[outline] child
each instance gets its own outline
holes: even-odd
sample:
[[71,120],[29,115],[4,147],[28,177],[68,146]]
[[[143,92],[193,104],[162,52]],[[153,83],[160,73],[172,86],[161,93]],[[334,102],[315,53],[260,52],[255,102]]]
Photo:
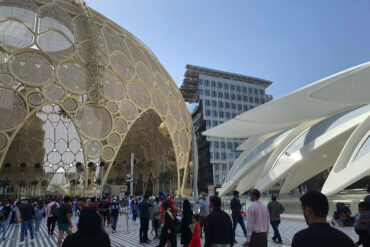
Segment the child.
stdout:
[[359,240],[357,241],[355,245],[356,247],[361,245],[361,244],[365,247],[366,247],[370,246],[370,235],[368,231],[366,223],[362,223],[368,218],[369,218],[369,207],[365,202],[361,202],[358,204],[359,212],[359,213],[355,215],[355,226],[354,224],[355,231],[359,236]]
[[195,214],[194,216],[193,214],[193,223],[190,227],[192,232],[192,237],[190,242],[189,247],[199,247],[201,246],[200,233],[199,215],[200,214]]

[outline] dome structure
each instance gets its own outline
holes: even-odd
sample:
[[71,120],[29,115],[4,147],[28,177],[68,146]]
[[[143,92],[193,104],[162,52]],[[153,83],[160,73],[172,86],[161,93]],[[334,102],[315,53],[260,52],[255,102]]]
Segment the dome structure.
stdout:
[[[43,182],[46,187],[55,172],[64,172],[69,179],[84,185],[86,189],[91,189],[93,182],[98,180],[100,173],[97,164],[104,161],[104,182],[110,179],[115,181],[119,176],[114,171],[128,170],[130,157],[130,153],[134,153],[137,163],[135,170],[136,182],[141,179],[145,185],[150,179],[153,184],[157,182],[162,165],[170,156],[175,165],[176,185],[177,189],[184,188],[187,181],[191,138],[192,120],[182,96],[175,83],[151,51],[139,40],[129,32],[95,11],[87,7],[82,1],[44,0],[5,0],[0,3],[0,173],[0,180],[5,176],[14,182],[21,180],[27,184],[30,180]],[[36,163],[41,164],[42,172],[35,172]],[[18,166],[22,162],[28,164],[24,167]]]

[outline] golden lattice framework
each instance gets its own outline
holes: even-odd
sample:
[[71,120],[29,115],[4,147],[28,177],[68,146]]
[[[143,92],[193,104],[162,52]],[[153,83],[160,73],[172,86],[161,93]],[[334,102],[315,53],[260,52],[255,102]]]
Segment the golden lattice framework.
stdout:
[[[151,51],[140,41],[130,33],[100,14],[86,7],[81,1],[43,0],[3,0],[0,4],[0,169],[13,141],[19,132],[34,116],[51,107],[55,111],[55,107],[74,125],[78,135],[83,156],[83,163],[105,161],[108,165],[104,181],[108,176],[113,162],[132,127],[143,114],[149,112],[155,113],[166,126],[176,159],[178,175],[182,169],[188,168],[191,145],[192,120],[182,96],[175,83]],[[70,146],[73,140],[69,140],[65,143],[54,145],[62,150],[66,144],[68,149],[59,152],[62,158],[65,151],[72,152]],[[180,176],[178,176],[177,187],[183,187]],[[59,167],[49,163],[54,172]],[[58,120],[68,127],[67,121]],[[86,175],[89,169],[84,164]]]

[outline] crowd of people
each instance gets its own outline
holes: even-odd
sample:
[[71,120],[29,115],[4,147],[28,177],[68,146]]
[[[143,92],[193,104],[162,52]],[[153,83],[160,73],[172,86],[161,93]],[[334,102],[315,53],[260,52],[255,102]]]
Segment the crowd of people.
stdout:
[[[273,194],[267,206],[260,202],[260,193],[257,189],[253,189],[248,192],[251,202],[247,210],[243,210],[244,204],[239,200],[239,191],[234,191],[234,196],[230,203],[231,214],[221,209],[221,199],[217,196],[208,196],[203,193],[195,203],[199,206],[199,213],[187,199],[183,200],[181,209],[175,205],[174,198],[166,193],[155,196],[144,195],[121,198],[114,196],[100,200],[95,198],[84,198],[72,199],[66,195],[62,200],[54,198],[5,201],[0,203],[0,215],[2,240],[5,240],[6,235],[9,224],[20,226],[20,246],[25,244],[25,236],[29,236],[31,245],[39,232],[42,219],[46,218],[47,231],[49,235],[54,235],[56,224],[58,229],[57,247],[87,246],[111,247],[110,239],[107,233],[109,228],[115,234],[119,216],[123,211],[123,201],[126,208],[125,212],[134,224],[138,218],[140,222],[139,237],[141,244],[150,243],[149,232],[159,242],[158,247],[168,246],[177,247],[177,235],[181,234],[181,245],[187,247],[201,247],[201,238],[204,238],[204,247],[224,247],[233,246],[237,243],[235,235],[237,224],[241,226],[245,239],[243,246],[256,247],[267,247],[269,228],[270,224],[274,232],[272,240],[277,243],[284,243],[278,228],[281,220],[280,216],[285,210],[282,204],[277,201],[277,197]],[[326,196],[316,191],[308,191],[300,198],[303,215],[308,225],[306,229],[299,231],[294,235],[291,246],[296,247],[322,247],[348,247],[359,246],[370,247],[370,195],[366,196],[363,202],[359,203],[359,212],[355,217],[355,230],[360,239],[355,243],[345,234],[330,225],[327,221],[329,206]],[[77,225],[77,230],[72,234],[73,225]],[[370,194],[370,186],[367,190]]]

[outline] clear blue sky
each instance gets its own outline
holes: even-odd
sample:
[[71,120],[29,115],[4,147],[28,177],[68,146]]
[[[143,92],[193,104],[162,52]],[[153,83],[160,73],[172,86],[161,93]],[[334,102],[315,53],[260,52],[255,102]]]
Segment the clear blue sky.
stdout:
[[311,0],[307,1],[289,0],[185,0],[86,0],[87,4],[131,32],[148,46],[155,54],[179,86],[182,82],[186,64],[191,64],[268,79],[274,81],[267,91],[276,98],[317,80],[345,69],[370,60],[370,0]]

